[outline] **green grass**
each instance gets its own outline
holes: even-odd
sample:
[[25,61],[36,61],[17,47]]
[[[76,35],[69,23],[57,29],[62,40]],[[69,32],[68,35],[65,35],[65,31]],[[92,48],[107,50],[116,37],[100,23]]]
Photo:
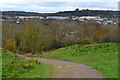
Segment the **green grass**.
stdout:
[[21,58],[18,56],[12,53],[9,53],[4,50],[3,49],[2,62],[2,77],[5,78],[50,78],[52,77],[52,73],[51,75],[53,68],[52,66],[51,68],[51,66],[40,62],[35,60],[35,59],[26,60],[22,58]]
[[118,78],[118,45],[120,44],[116,43],[103,43],[105,44],[100,44],[86,45],[80,46],[82,45],[76,45],[63,48],[60,48],[60,49],[48,52],[46,52],[42,55],[40,56],[46,58],[58,59],[68,61],[79,63],[87,65],[92,66],[92,68],[96,69],[100,72],[101,72],[103,77],[110,78]]
[[0,80],[2,77],[2,50],[0,50]]

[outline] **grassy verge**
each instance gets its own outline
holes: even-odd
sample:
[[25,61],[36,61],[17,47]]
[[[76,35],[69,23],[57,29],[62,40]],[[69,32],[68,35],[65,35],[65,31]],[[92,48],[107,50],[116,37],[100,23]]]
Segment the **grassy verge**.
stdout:
[[102,76],[108,78],[118,78],[118,45],[120,44],[116,43],[103,43],[105,44],[101,44],[87,45],[82,46],[78,45],[70,46],[69,47],[61,48],[60,49],[48,52],[47,52],[40,56],[41,57],[47,58],[51,58],[63,60],[70,61],[83,64],[91,66],[99,71],[102,72]]
[[2,61],[2,77],[5,78],[51,78],[52,76],[52,70],[53,68],[49,65],[45,64],[35,60],[36,59],[26,60],[25,59],[18,57],[20,56],[14,55],[16,54],[9,53],[3,50]]
[[0,50],[0,80],[2,79],[2,50]]

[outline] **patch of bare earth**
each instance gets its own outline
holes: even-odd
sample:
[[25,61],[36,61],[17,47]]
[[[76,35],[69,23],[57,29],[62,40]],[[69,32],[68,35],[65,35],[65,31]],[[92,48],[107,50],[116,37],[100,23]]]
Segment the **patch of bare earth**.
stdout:
[[[54,75],[53,78],[103,78],[101,75],[101,73],[97,71],[94,69],[93,69],[89,66],[88,66],[81,64],[71,62],[58,60],[52,59],[37,58],[33,58],[36,59],[44,63],[46,63],[52,65],[55,69],[53,72]],[[20,55],[22,57],[28,59],[29,59],[31,58],[26,56]]]

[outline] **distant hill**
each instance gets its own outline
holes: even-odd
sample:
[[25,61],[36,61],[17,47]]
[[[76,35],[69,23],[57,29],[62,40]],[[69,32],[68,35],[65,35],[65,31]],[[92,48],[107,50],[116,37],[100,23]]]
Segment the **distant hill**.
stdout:
[[70,16],[68,17],[75,16],[94,16],[109,17],[116,17],[120,16],[118,15],[120,12],[120,11],[116,11],[104,10],[88,10],[90,9],[82,10],[78,10],[78,9],[74,11],[65,11],[54,13],[38,13],[32,12],[18,11],[2,11],[3,16]]
[[44,16],[50,14],[48,13],[41,13],[31,12],[19,11],[2,11],[2,15],[5,16]]
[[108,11],[100,10],[90,10],[86,9],[88,10],[82,10],[70,11],[66,11],[60,12],[53,14],[57,16],[57,15],[68,16],[95,16],[108,17],[118,17],[118,12],[120,12],[120,11],[114,11],[106,10]]

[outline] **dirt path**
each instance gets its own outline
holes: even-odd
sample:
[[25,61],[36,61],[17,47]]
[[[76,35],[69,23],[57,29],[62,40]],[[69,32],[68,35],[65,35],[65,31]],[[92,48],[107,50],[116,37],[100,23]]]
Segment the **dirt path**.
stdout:
[[[89,66],[88,66],[81,64],[71,62],[58,60],[52,59],[37,58],[34,58],[41,61],[42,62],[52,65],[55,69],[53,72],[57,74],[53,77],[56,78],[103,78],[100,74],[102,73],[98,72],[94,69],[93,69]],[[31,58],[26,56],[20,55],[22,57],[26,59],[30,59]]]

